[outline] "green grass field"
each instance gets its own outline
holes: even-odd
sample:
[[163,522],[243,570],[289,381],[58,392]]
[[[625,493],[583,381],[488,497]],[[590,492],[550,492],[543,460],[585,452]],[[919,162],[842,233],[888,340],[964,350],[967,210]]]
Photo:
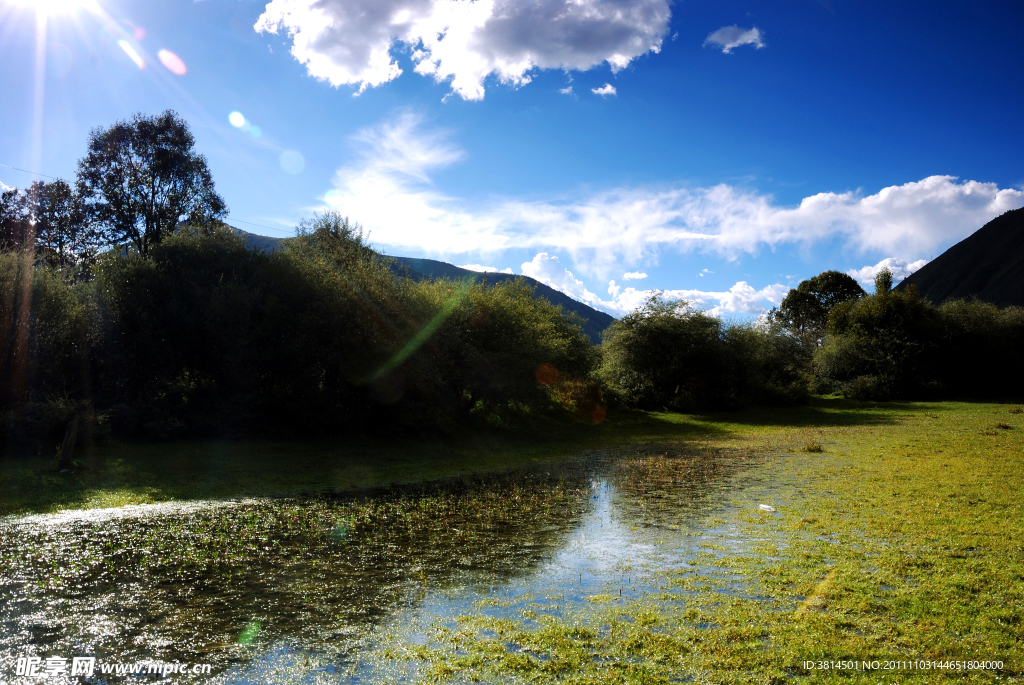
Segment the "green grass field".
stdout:
[[[833,405],[840,416],[813,425],[739,417],[714,423],[721,433],[709,445],[775,453],[746,476],[748,482],[725,513],[706,523],[707,530],[730,531],[707,545],[692,571],[667,572],[661,590],[632,601],[596,596],[591,609],[539,621],[528,611],[521,622],[488,618],[484,611],[459,617],[459,630],[442,631],[439,646],[409,648],[433,676],[460,680],[589,683],[680,683],[684,673],[706,683],[761,682],[1020,682],[1024,668],[1024,415],[1007,405],[944,403],[889,406],[873,409]],[[998,661],[1002,670],[947,669],[949,661]],[[675,462],[668,460],[642,477],[669,478]],[[772,514],[758,510],[766,502],[777,508]],[[508,650],[506,644],[525,646],[525,650]],[[812,441],[822,452],[805,451]],[[735,540],[749,541],[739,552]]]

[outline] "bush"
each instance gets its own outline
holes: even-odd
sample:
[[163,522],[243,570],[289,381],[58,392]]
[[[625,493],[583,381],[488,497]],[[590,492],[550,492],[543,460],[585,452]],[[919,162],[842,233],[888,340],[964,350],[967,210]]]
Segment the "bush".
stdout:
[[613,399],[625,405],[651,409],[686,410],[734,406],[749,402],[773,403],[791,401],[804,394],[798,367],[797,341],[770,327],[751,325],[723,326],[721,321],[680,301],[666,300],[656,294],[635,311],[615,322],[605,334],[600,376]]
[[[99,257],[90,281],[78,283],[22,253],[0,254],[1,321],[4,340],[2,370],[10,392],[1,399],[8,425],[46,424],[45,434],[56,432],[85,405],[98,407],[117,432],[156,436],[190,433],[229,435],[264,430],[309,433],[349,431],[376,432],[449,430],[470,419],[506,427],[526,416],[591,418],[600,405],[600,392],[592,378],[598,354],[584,334],[579,319],[541,299],[522,280],[495,286],[453,282],[416,283],[396,275],[391,262],[369,248],[359,227],[330,212],[301,225],[297,236],[274,254],[248,249],[241,238],[227,227],[184,228],[151,247],[146,257],[135,251],[108,251]],[[551,379],[539,377],[539,369],[550,369]]]
[[1024,358],[1020,355],[1024,347],[1024,309],[1013,307],[1001,309],[992,304],[974,300],[954,300],[943,303],[938,309],[941,331],[936,376],[940,379],[947,394],[955,396],[978,397],[1019,394],[1024,381]]
[[597,352],[586,337],[579,318],[544,300],[535,298],[535,290],[520,278],[492,286],[444,281],[419,284],[419,293],[433,304],[428,309],[448,312],[430,344],[443,370],[442,382],[465,410],[491,423],[506,424],[513,417],[549,414],[558,407],[575,416],[594,411],[600,402],[593,389],[585,390],[597,364]]
[[0,252],[0,385],[4,390],[0,395],[0,411],[6,420],[8,437],[17,441],[32,439],[48,441],[62,434],[69,418],[82,409],[81,403],[91,399],[93,386],[89,357],[96,342],[95,321],[86,286],[69,279],[55,269],[35,260],[31,252]]
[[857,301],[837,306],[830,315],[828,336],[813,359],[820,386],[839,386],[846,396],[862,399],[883,399],[891,397],[976,397],[1017,395],[1024,380],[1024,362],[1018,351],[1024,348],[1024,310],[1014,307],[1000,309],[994,305],[977,301],[954,300],[935,307],[921,299],[913,287],[904,291],[880,292]]
[[[852,301],[842,303],[833,308],[829,316],[826,341],[814,356],[814,370],[818,376],[843,384],[844,394],[869,392],[878,397],[903,396],[919,392],[930,378],[935,361],[939,320],[933,307],[923,300],[915,288],[911,287],[903,291],[892,292],[884,291]],[[869,377],[874,380],[856,380]]]

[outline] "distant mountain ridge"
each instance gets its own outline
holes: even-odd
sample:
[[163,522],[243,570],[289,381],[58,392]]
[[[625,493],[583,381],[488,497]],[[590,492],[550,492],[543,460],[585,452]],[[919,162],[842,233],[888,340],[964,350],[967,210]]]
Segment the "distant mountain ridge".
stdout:
[[462,268],[438,260],[390,256],[397,264],[409,270],[409,276],[415,280],[447,278],[460,280],[471,277],[476,283],[485,280],[489,284],[497,284],[520,278],[535,288],[537,296],[545,298],[553,304],[560,305],[567,311],[576,313],[584,320],[583,329],[594,344],[601,343],[601,333],[614,321],[613,317],[576,300],[528,276],[494,272],[483,273]]
[[1009,211],[992,220],[968,237],[953,246],[901,282],[896,288],[903,289],[914,284],[925,298],[936,304],[952,299],[967,299],[973,297],[1004,307],[1012,305],[1024,306],[1024,208]]
[[[410,278],[416,281],[445,278],[459,280],[470,278],[476,283],[485,280],[489,284],[495,284],[521,278],[534,288],[537,296],[545,298],[553,304],[562,306],[566,311],[576,313],[584,320],[583,329],[593,344],[600,344],[602,332],[614,321],[613,317],[574,299],[528,276],[492,272],[484,273],[466,269],[444,262],[431,259],[389,256]],[[246,242],[247,246],[272,252],[280,248],[282,239],[254,234],[232,227]]]

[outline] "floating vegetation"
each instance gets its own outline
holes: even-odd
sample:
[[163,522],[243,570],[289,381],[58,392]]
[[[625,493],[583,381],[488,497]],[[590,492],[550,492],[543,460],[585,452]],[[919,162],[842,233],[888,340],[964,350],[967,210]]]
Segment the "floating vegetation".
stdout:
[[[11,630],[0,637],[0,658],[19,655],[27,647],[43,656],[82,651],[113,660],[195,661],[199,651],[218,673],[249,660],[253,650],[285,641],[335,656],[349,654],[379,622],[421,596],[427,581],[442,588],[481,573],[498,584],[528,571],[555,546],[587,505],[590,479],[580,468],[549,474],[522,473],[386,490],[351,499],[314,498],[132,507],[121,515],[103,512],[73,512],[4,520],[0,530],[0,595],[5,599],[0,617]],[[40,631],[42,625],[61,625],[61,629]]]

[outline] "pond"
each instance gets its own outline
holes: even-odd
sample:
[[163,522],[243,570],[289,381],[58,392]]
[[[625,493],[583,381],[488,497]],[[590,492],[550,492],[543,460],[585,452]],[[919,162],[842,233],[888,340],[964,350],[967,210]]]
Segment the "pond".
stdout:
[[[716,579],[725,593],[746,593],[742,579],[713,560],[750,544],[715,513],[741,505],[732,500],[764,455],[733,451],[671,451],[649,447],[586,454],[576,459],[533,469],[331,497],[173,503],[0,519],[0,682],[43,682],[14,675],[18,659],[60,657],[93,656],[96,661],[92,676],[72,676],[57,663],[45,682],[119,682],[161,679],[147,663],[206,665],[208,673],[163,675],[175,682],[413,682],[423,675],[420,647],[434,648],[445,631],[466,630],[465,616],[510,617],[533,625],[595,605],[658,595],[667,587],[667,573],[683,570]],[[117,665],[143,664],[139,674],[116,673]],[[508,640],[507,649],[529,653],[531,647]]]

